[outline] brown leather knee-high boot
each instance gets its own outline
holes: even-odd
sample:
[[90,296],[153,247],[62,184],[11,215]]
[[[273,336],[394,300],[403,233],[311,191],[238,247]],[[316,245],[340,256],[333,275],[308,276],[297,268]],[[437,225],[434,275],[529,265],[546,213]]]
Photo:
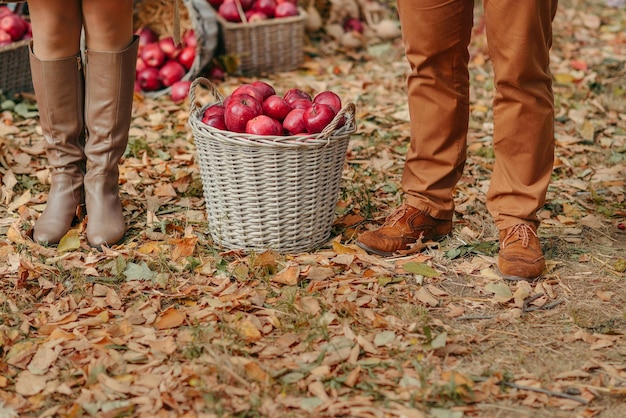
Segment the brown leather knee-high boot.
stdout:
[[30,64],[34,89],[39,111],[40,122],[43,135],[46,141],[46,155],[51,168],[51,185],[45,210],[35,223],[33,234],[34,240],[40,243],[57,244],[71,227],[79,206],[84,203],[83,180],[85,169],[84,138],[85,130],[83,113],[84,93],[83,71],[80,55],[54,60],[39,60],[30,45]]
[[87,140],[85,146],[85,153],[87,157],[87,172],[84,179],[85,191],[85,200],[88,219],[86,231],[88,241],[92,246],[113,245],[123,240],[126,228],[119,196],[119,161],[126,149],[131,121],[138,39],[134,37],[133,42],[124,50],[116,52],[85,50],[85,120],[87,131]]

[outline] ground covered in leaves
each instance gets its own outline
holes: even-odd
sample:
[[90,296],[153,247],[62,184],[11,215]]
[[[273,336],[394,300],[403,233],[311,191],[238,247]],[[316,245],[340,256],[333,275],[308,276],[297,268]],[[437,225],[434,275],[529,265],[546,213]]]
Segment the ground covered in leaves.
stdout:
[[[497,233],[483,203],[493,161],[491,109],[493,86],[479,14],[471,48],[472,108],[468,163],[457,193],[455,229],[447,240],[395,258],[384,259],[366,254],[353,244],[355,233],[378,224],[400,200],[398,189],[409,127],[405,95],[406,66],[399,41],[373,45],[355,52],[310,41],[306,61],[299,70],[264,77],[282,91],[296,86],[313,91],[330,89],[356,104],[358,129],[349,144],[333,236],[322,247],[305,254],[278,254],[270,251],[250,254],[216,248],[207,232],[206,216],[193,139],[187,123],[189,104],[175,105],[166,99],[137,97],[129,147],[121,168],[122,194],[129,231],[124,244],[99,252],[88,247],[79,224],[57,248],[38,246],[28,237],[34,221],[44,206],[48,185],[41,137],[28,105],[1,114],[0,303],[0,417],[216,417],[227,416],[248,417],[626,417],[626,226],[625,185],[626,137],[626,9],[606,7],[603,1],[563,1],[555,23],[553,58],[557,115],[557,160],[546,206],[541,211],[541,238],[548,261],[548,275],[537,283],[507,283],[496,275]],[[230,77],[218,86],[225,92],[250,79]]]

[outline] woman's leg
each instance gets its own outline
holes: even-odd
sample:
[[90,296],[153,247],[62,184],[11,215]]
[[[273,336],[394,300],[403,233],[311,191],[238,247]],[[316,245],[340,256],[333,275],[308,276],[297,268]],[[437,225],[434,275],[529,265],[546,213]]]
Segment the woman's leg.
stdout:
[[138,41],[133,35],[133,0],[83,0],[83,9],[86,45],[85,58],[86,63],[85,82],[85,121],[88,135],[85,150],[88,161],[88,170],[85,176],[85,200],[88,218],[86,234],[89,242],[94,247],[116,244],[123,239],[126,227],[119,195],[119,175],[118,164],[126,148],[131,120]]
[[80,41],[82,20],[79,0],[29,0],[28,4],[33,33],[33,40],[30,50],[30,64],[33,84],[39,112],[39,117],[43,135],[46,141],[46,154],[51,170],[51,184],[47,199],[46,208],[35,224],[33,234],[34,241],[56,245],[71,227],[79,206],[84,203],[83,180],[85,169],[84,140],[84,83],[80,51]]

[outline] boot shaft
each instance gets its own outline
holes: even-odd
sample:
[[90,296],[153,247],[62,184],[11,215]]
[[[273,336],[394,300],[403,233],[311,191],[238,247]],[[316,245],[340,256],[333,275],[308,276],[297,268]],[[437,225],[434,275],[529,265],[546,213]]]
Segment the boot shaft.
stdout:
[[37,102],[42,133],[46,141],[46,147],[48,162],[54,169],[61,169],[73,165],[80,165],[85,159],[83,150],[85,130],[84,117],[84,76],[80,55],[54,60],[41,60],[34,55],[31,42],[29,49],[29,56],[33,85]]
[[117,165],[126,148],[131,120],[134,91],[135,72],[139,38],[135,36],[131,45],[124,50],[118,52],[98,51],[86,49],[85,56],[85,120],[87,131],[87,142],[85,148],[90,171],[94,170],[93,175],[102,174],[111,171],[117,172]]

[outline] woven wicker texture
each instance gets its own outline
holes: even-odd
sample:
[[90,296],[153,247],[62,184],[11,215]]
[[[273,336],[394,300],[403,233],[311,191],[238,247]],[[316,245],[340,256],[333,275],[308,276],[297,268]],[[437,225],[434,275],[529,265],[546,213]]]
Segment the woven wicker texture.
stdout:
[[0,48],[0,88],[3,92],[11,94],[16,93],[33,92],[29,58],[28,47],[30,40],[24,40],[15,42]]
[[265,72],[270,73],[274,72],[287,71],[297,68],[304,60],[304,47],[305,19],[303,15],[298,16],[265,20],[260,22],[244,23],[229,22],[217,15],[220,31],[220,36],[226,54],[236,56],[239,62],[236,73],[242,75],[253,75]]
[[191,85],[189,101],[191,108],[189,122],[196,145],[208,219],[209,232],[214,242],[225,248],[252,251],[274,250],[285,253],[305,252],[322,244],[330,237],[349,137],[356,131],[355,106],[351,103],[345,106],[322,133],[305,136],[262,136],[242,134],[216,129],[201,122],[203,112],[211,103],[201,107],[196,103],[195,92],[198,85],[206,86],[221,103],[224,98],[206,78],[197,78]]

